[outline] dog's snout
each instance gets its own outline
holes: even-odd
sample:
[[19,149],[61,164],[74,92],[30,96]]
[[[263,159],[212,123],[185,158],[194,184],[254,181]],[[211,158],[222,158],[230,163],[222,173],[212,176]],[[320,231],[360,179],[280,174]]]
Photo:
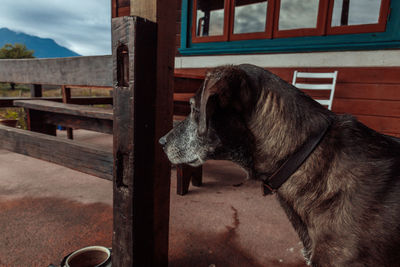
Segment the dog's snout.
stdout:
[[163,146],[165,146],[167,142],[167,140],[165,136],[161,137],[159,140],[159,144]]

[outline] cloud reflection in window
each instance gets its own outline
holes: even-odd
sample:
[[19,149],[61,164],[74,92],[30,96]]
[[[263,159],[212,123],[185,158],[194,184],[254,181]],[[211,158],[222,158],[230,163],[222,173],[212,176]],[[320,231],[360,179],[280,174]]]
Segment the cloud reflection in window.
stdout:
[[343,7],[344,1],[342,0],[335,0],[334,3],[332,19],[331,26],[359,25],[366,24],[375,24],[379,22],[379,16],[380,12],[381,0],[350,0],[347,7]]
[[318,11],[319,7],[319,0],[281,0],[280,12],[279,17],[279,30],[287,30],[307,28],[316,28],[317,24]]
[[234,31],[233,29],[234,34],[248,33],[257,32],[261,32],[265,31],[266,22],[267,6],[267,1],[253,1],[253,3],[249,3],[249,0],[242,4],[244,1],[236,0],[235,3],[234,26]]

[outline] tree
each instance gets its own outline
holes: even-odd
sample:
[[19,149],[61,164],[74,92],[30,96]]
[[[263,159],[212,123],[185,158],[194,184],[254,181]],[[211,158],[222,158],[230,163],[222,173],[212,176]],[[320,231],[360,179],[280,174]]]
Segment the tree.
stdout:
[[[0,59],[13,59],[30,58],[34,58],[33,53],[34,55],[34,50],[28,50],[26,46],[27,45],[15,43],[17,44],[11,45],[13,44],[5,44],[0,50]],[[14,90],[15,88],[15,83],[10,83],[11,89]]]
[[30,58],[34,58],[33,53],[34,55],[34,50],[28,50],[26,46],[23,44],[19,44],[17,43],[13,45],[11,44],[5,44],[0,50],[0,59],[11,59]]

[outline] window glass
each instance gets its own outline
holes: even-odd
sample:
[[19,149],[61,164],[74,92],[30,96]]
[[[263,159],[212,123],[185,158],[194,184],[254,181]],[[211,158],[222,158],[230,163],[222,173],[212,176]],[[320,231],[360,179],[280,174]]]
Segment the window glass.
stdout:
[[319,7],[319,0],[281,0],[279,19],[279,30],[287,30],[307,28],[316,28],[317,24],[318,13]]
[[359,25],[366,24],[375,24],[379,22],[379,16],[380,12],[381,0],[335,0],[334,3],[331,26]]
[[224,23],[224,0],[197,0],[197,4],[196,15],[197,19],[196,24],[196,36],[212,36],[223,35]]
[[267,11],[267,1],[253,0],[235,0],[234,23],[234,28],[233,30],[234,34],[248,33],[257,32],[263,32],[265,31]]

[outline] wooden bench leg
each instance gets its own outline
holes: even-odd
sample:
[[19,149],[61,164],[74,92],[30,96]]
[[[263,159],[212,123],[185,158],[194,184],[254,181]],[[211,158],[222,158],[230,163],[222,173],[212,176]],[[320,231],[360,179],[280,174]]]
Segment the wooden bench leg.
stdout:
[[67,134],[67,138],[72,140],[73,138],[73,129],[71,128],[66,128]]
[[[63,85],[61,87],[63,103],[69,103],[71,99],[71,88],[67,87]],[[68,127],[66,128],[67,134],[67,138],[72,140],[73,138],[73,129]]]
[[177,172],[177,194],[180,195],[184,195],[188,193],[190,182],[192,179],[192,185],[195,186],[201,186],[202,184],[202,167],[193,167],[186,165],[178,165],[176,166]]
[[194,168],[192,168],[192,185],[198,187],[202,186],[202,166]]

